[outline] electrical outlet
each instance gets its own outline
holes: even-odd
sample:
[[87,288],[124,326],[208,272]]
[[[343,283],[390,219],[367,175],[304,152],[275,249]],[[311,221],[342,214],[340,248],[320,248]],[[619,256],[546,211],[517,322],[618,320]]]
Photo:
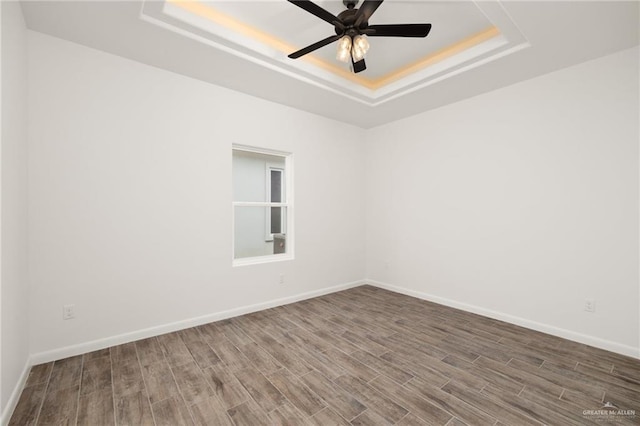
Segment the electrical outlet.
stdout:
[[76,318],[75,317],[75,305],[71,304],[69,304],[63,306],[63,320],[67,320]]
[[285,282],[285,276],[284,274],[280,274],[279,281],[280,284],[284,284]]
[[592,313],[595,312],[596,308],[596,303],[594,299],[585,299],[584,308],[585,311],[588,312]]

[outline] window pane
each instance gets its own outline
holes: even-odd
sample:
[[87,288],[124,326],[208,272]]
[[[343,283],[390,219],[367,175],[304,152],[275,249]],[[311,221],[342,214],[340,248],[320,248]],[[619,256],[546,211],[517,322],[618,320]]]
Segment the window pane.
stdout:
[[[232,160],[233,174],[233,201],[258,202],[266,202],[273,201],[268,197],[269,193],[273,196],[282,198],[283,194],[282,190],[285,186],[284,177],[285,161],[285,157],[257,153],[238,150],[233,150]],[[277,185],[276,192],[271,189],[274,184]],[[277,182],[271,182],[274,176]],[[276,176],[271,175],[275,171]]]
[[[286,252],[285,236],[286,232],[286,207],[236,206],[234,209],[234,259],[250,257],[255,257],[282,253]],[[274,223],[273,215],[278,216],[278,232],[273,232],[266,226]]]
[[283,174],[281,170],[275,170],[271,169],[270,172],[271,202],[282,202],[282,176]]
[[270,223],[270,234],[278,234],[282,232],[282,216],[281,212],[282,208],[280,207],[270,207],[271,214]]

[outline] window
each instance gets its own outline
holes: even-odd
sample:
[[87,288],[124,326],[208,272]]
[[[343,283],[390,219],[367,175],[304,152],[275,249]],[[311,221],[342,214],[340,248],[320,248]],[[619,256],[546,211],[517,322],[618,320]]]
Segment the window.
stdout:
[[293,259],[293,227],[292,154],[241,146],[234,146],[232,151],[233,187],[233,266]]

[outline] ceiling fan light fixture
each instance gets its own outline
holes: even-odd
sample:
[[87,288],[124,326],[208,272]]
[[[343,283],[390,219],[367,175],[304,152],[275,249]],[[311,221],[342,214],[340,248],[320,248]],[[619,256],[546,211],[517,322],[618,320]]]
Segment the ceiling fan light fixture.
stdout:
[[354,46],[352,50],[352,55],[354,63],[355,62],[357,62],[365,58],[365,52],[361,49]]
[[363,35],[357,35],[353,40],[352,46],[352,50],[353,60],[357,62],[363,59],[368,51],[370,46],[366,35],[362,34]]
[[339,61],[345,62],[349,62],[351,53],[352,45],[352,41],[350,36],[345,35],[338,41],[337,54],[336,56]]

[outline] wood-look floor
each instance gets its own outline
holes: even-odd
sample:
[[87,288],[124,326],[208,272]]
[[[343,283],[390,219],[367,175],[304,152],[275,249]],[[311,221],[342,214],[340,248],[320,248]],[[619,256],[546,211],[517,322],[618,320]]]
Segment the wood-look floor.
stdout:
[[[579,425],[618,421],[624,424],[640,424],[640,361],[523,328],[368,286],[354,289],[32,367],[10,425],[201,425],[441,425]],[[639,415],[599,418],[584,415],[584,410],[600,410],[607,401],[624,410],[635,410]]]

